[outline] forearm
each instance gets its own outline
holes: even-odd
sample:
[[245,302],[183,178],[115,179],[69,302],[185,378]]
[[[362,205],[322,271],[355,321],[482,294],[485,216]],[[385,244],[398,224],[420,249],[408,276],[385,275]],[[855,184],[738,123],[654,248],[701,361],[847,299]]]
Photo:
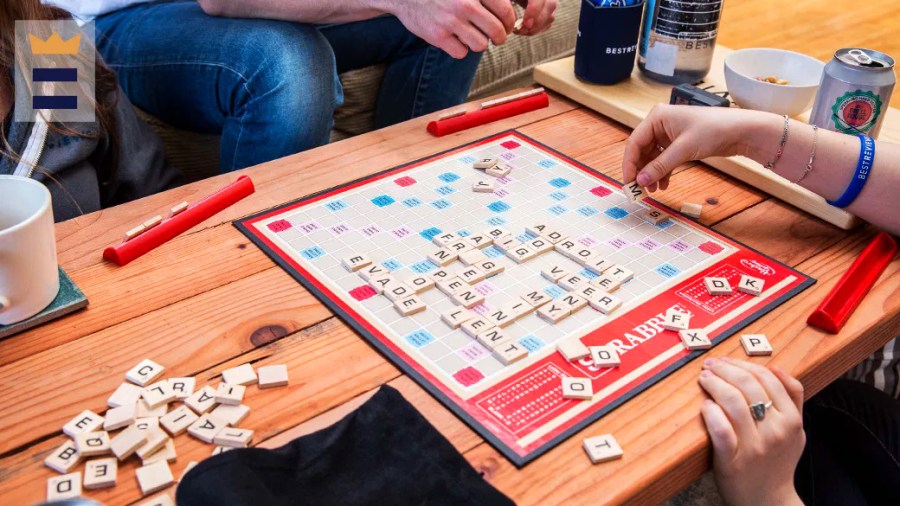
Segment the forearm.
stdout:
[[347,0],[197,0],[205,13],[215,16],[274,19],[319,24],[352,22],[371,18],[391,12],[391,5],[394,0],[363,0],[359,1]]
[[[846,209],[851,213],[894,234],[900,234],[900,198],[896,197],[900,189],[900,146],[885,142],[876,142],[875,158],[868,181],[856,200]],[[835,200],[841,196],[854,176],[860,152],[860,143],[857,137],[819,129],[814,160],[811,171],[799,184],[829,200]],[[774,158],[784,129],[783,117],[762,113],[752,117],[753,125],[744,130],[746,137],[741,147],[741,153],[764,165]],[[812,126],[791,119],[788,137],[783,154],[773,170],[790,181],[798,181],[806,170],[813,145],[814,132]]]

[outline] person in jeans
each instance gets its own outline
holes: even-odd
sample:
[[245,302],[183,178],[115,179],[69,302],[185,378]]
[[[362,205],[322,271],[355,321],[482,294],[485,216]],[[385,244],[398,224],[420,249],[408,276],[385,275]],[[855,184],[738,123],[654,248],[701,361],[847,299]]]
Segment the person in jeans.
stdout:
[[[338,74],[376,64],[388,65],[378,96],[375,117],[378,128],[462,103],[466,97],[482,53],[490,44],[503,44],[514,30],[515,14],[509,0],[318,0],[202,0],[198,2],[186,0],[147,2],[143,0],[44,0],[69,10],[81,19],[96,21],[98,48],[134,105],[178,128],[221,136],[221,171],[234,171],[328,143],[334,112],[343,100]],[[519,34],[537,35],[551,25],[557,0],[530,1]]]

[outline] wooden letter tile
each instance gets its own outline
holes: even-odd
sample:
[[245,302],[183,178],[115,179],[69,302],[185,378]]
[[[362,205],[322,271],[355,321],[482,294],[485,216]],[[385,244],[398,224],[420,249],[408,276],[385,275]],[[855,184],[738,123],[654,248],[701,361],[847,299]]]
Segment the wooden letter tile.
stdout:
[[495,166],[499,163],[499,159],[495,157],[487,157],[475,161],[472,166],[476,169],[487,169],[491,168]]
[[473,338],[477,338],[477,335],[492,328],[494,326],[483,317],[478,316],[463,323],[460,327],[466,334]]
[[273,364],[275,365],[262,366],[258,368],[258,385],[260,389],[263,389],[286,386],[289,382],[288,370],[286,364]]
[[726,278],[716,277],[708,277],[703,280],[709,294],[713,296],[725,296],[733,294],[732,288]]
[[516,262],[521,263],[525,262],[536,256],[536,252],[526,244],[520,244],[507,250],[505,254]]
[[44,460],[44,465],[60,473],[67,473],[76,466],[80,462],[81,458],[78,452],[74,441],[66,440],[63,444],[52,451]]
[[473,183],[472,187],[472,191],[478,193],[490,193],[494,191],[495,185],[493,181],[485,180],[478,180]]
[[195,388],[196,380],[194,377],[182,377],[178,378],[172,378],[168,379],[171,388],[175,395],[175,400],[183,400],[189,397],[193,394]]
[[447,295],[451,296],[456,293],[469,289],[472,286],[467,283],[457,276],[454,277],[437,281],[436,285],[439,290]]
[[215,391],[208,385],[197,391],[184,401],[184,404],[191,408],[196,414],[201,415],[209,411],[216,404],[215,397]]
[[560,304],[565,305],[568,309],[571,315],[578,311],[582,309],[588,305],[588,300],[575,293],[568,293],[559,299]]
[[618,289],[622,283],[619,281],[607,276],[601,276],[589,282],[589,284],[593,285],[606,292],[611,293]]
[[491,238],[484,234],[474,234],[464,238],[470,243],[473,248],[480,250],[484,249],[492,244]]
[[477,264],[478,268],[484,272],[486,277],[491,277],[498,274],[503,272],[505,267],[494,260],[490,259]]
[[463,307],[458,306],[442,313],[440,318],[452,328],[457,328],[467,321],[476,317],[477,315],[470,310]]
[[414,291],[411,287],[400,281],[395,281],[387,286],[382,294],[393,302],[409,297],[414,295]]
[[485,301],[485,297],[473,289],[468,289],[452,295],[451,298],[455,303],[468,309],[469,309]]
[[764,286],[764,280],[746,275],[742,275],[739,283],[737,289],[741,292],[756,296],[760,295]]
[[696,219],[700,217],[702,210],[702,205],[691,203],[686,202],[682,205],[681,209],[681,213],[692,218]]
[[425,311],[426,307],[424,303],[419,297],[418,295],[412,295],[408,297],[394,302],[394,306],[399,313],[405,317],[406,317]]
[[454,261],[458,258],[458,254],[450,250],[445,247],[438,250],[428,255],[428,260],[439,267],[443,267],[448,265]]
[[624,185],[622,189],[624,194],[629,201],[633,202],[637,202],[644,199],[648,196],[644,188],[639,185],[636,180],[634,182]]
[[[475,284],[485,279],[486,275],[481,269],[474,265],[464,269],[460,271],[459,276],[460,279],[469,284]],[[481,252],[477,250],[473,250],[476,251]]]
[[484,235],[488,236],[492,242],[503,237],[511,235],[509,231],[501,227],[494,227],[496,228],[489,229],[484,232]]
[[158,420],[160,424],[172,437],[177,436],[184,432],[192,424],[200,417],[186,406],[182,405],[174,409]]
[[615,367],[620,365],[621,361],[616,348],[608,345],[609,346],[593,346],[589,348],[594,365],[601,367]]
[[486,174],[490,176],[498,178],[506,176],[512,171],[512,167],[509,164],[501,163],[491,168],[486,169]]
[[138,468],[135,472],[137,479],[143,495],[148,495],[154,493],[167,487],[174,483],[174,479],[170,469],[166,461],[158,461],[151,464]]
[[361,269],[366,266],[371,264],[371,260],[367,255],[363,254],[357,254],[345,257],[341,260],[342,265],[350,272],[355,272]]
[[253,437],[253,431],[248,429],[232,428],[225,428],[218,433],[214,438],[214,444],[221,446],[232,448],[247,448]]
[[215,397],[215,401],[220,404],[229,405],[239,405],[243,399],[246,388],[241,385],[234,385],[223,382],[217,386]]
[[127,380],[142,387],[157,379],[164,372],[164,367],[146,358],[125,374]]
[[492,349],[503,344],[512,339],[499,328],[491,328],[476,335],[476,340],[487,348]]
[[511,236],[505,236],[494,240],[493,242],[496,247],[501,250],[505,252],[521,244],[521,243],[510,235]]
[[543,254],[553,250],[554,246],[547,239],[539,237],[528,242],[527,245],[529,247],[534,251],[536,256],[543,255]]
[[227,369],[222,372],[222,381],[232,385],[240,385],[244,386],[254,384],[257,382],[257,376],[251,364],[243,364],[233,368]]
[[563,397],[568,399],[589,400],[593,397],[593,388],[590,378],[562,377],[562,393]]
[[522,359],[528,355],[527,349],[522,345],[514,341],[509,341],[492,349],[493,354],[499,361],[505,365],[509,365]]
[[162,448],[170,439],[166,433],[161,429],[156,427],[145,431],[147,438],[145,443],[137,449],[136,454],[142,459],[152,454]]
[[583,264],[588,270],[597,274],[602,274],[614,265],[612,263],[604,258],[599,254],[595,254],[594,256],[586,260]]
[[557,284],[562,288],[567,291],[577,291],[583,285],[588,283],[588,280],[576,274],[572,274],[563,278],[559,280]]
[[137,451],[137,449],[144,445],[147,440],[147,433],[133,425],[128,427],[111,439],[111,448],[112,452],[120,461],[126,459]]
[[502,328],[514,322],[515,320],[515,314],[509,307],[500,307],[488,313],[485,317],[494,326]]
[[675,331],[679,331],[688,329],[691,316],[690,314],[681,312],[673,309],[671,309],[666,312],[665,318],[661,326],[666,330]]
[[580,245],[569,239],[564,239],[554,245],[555,250],[568,258],[573,258],[574,260],[575,251],[581,249]]
[[104,422],[104,418],[89,410],[85,410],[78,415],[63,426],[63,432],[70,437],[75,438],[79,433],[92,432],[101,428]]
[[133,406],[141,396],[143,389],[140,387],[131,383],[122,383],[107,400],[107,407],[114,408],[122,406]]
[[67,499],[72,499],[80,497],[82,493],[81,476],[80,471],[75,473],[67,474],[50,478],[47,482],[47,501],[59,501]]
[[580,339],[575,338],[571,338],[557,343],[557,349],[559,352],[567,361],[571,362],[590,356],[590,350],[584,345]]
[[659,210],[654,208],[644,209],[638,213],[640,218],[647,222],[652,224],[657,225],[670,218],[669,215]]
[[571,275],[567,270],[557,265],[552,266],[541,271],[541,275],[552,282],[555,283],[564,277]]
[[373,264],[362,268],[357,272],[363,279],[367,281],[371,279],[384,276],[390,274],[385,268],[377,264]]
[[610,433],[604,435],[588,438],[583,441],[583,446],[592,463],[596,464],[623,457],[624,452],[615,439]]
[[125,427],[133,423],[136,418],[136,409],[137,403],[135,402],[130,405],[126,405],[109,409],[106,413],[103,429],[109,431]]
[[525,294],[521,298],[535,308],[541,307],[552,300],[551,297],[542,291],[538,290],[534,290]]
[[588,301],[591,307],[605,314],[609,314],[618,308],[623,304],[622,300],[607,293],[601,293]]
[[571,314],[566,306],[555,302],[551,302],[540,307],[537,311],[537,316],[548,322],[553,323],[557,323]]
[[188,433],[192,436],[206,443],[212,443],[216,434],[226,426],[226,424],[220,420],[208,414],[204,414],[187,429]]
[[142,393],[142,397],[150,408],[155,408],[161,405],[164,405],[175,400],[175,393],[168,380],[162,380],[145,387]]
[[87,461],[84,472],[84,488],[90,490],[114,487],[117,480],[117,471],[118,463],[116,458],[111,457],[109,458],[96,459]]
[[765,335],[761,334],[746,334],[740,336],[741,343],[745,351],[748,356],[768,356],[772,354],[773,350],[770,343]]
[[154,417],[157,418],[164,415],[168,409],[168,404],[163,403],[156,407],[152,408],[150,407],[144,398],[138,400],[136,407],[136,418],[150,418]]
[[486,260],[489,258],[479,249],[475,248],[464,252],[459,255],[459,260],[464,264],[468,266],[473,266]]
[[103,455],[110,452],[110,438],[108,432],[104,431],[96,431],[98,432],[83,433],[77,434],[74,439],[76,448],[81,457],[87,457]]
[[625,268],[620,266],[614,266],[605,272],[606,275],[618,281],[623,284],[632,279],[634,274],[631,270]]
[[446,232],[437,235],[432,238],[432,242],[439,247],[443,247],[459,239],[459,237],[455,234],[450,232]]
[[146,465],[158,461],[175,462],[177,459],[177,454],[175,445],[173,439],[167,439],[163,447],[147,456],[141,457],[142,465]]
[[473,249],[475,248],[472,245],[466,238],[461,238],[445,246],[446,249],[452,252],[457,255]]
[[708,349],[712,347],[712,344],[706,332],[701,329],[688,329],[679,331],[679,335],[686,348],[689,350],[697,350]]
[[230,426],[234,426],[240,423],[249,413],[251,409],[247,406],[242,404],[237,406],[219,405],[209,414],[214,418],[219,420]]

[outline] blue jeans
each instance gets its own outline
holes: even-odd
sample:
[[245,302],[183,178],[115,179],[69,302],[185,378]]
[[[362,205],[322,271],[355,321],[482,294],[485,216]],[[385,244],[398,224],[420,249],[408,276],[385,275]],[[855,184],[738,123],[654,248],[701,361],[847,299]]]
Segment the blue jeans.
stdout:
[[219,18],[206,15],[194,0],[141,4],[97,18],[97,45],[108,65],[115,71],[126,94],[136,106],[178,128],[222,136],[221,171],[226,172],[262,163],[328,143],[334,111],[344,101],[338,73],[383,63],[388,65],[376,105],[376,126],[380,128],[464,102],[481,55],[475,52],[458,61],[410,33],[395,17],[388,16],[347,24],[320,26],[271,20]]

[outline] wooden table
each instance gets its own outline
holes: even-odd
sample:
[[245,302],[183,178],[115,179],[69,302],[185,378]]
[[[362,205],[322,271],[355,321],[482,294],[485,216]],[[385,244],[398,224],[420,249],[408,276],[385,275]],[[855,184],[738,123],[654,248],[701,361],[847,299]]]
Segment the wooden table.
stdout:
[[[169,376],[197,375],[199,385],[217,382],[221,370],[248,362],[258,365],[288,363],[292,384],[286,389],[247,392],[251,414],[241,425],[256,430],[256,443],[270,448],[334,422],[386,384],[393,386],[421,411],[490,482],[521,504],[658,502],[676,493],[709,468],[709,444],[698,412],[703,395],[696,382],[701,363],[694,361],[519,471],[457,418],[399,371],[238,232],[230,221],[268,207],[507,129],[514,128],[619,180],[626,129],[555,95],[548,108],[436,140],[424,132],[426,117],[243,171],[256,182],[257,193],[126,267],[116,267],[101,260],[101,248],[120,239],[125,229],[183,200],[194,201],[235,179],[236,174],[220,176],[56,225],[60,262],[92,301],[87,310],[0,342],[0,496],[6,504],[29,504],[44,498],[46,479],[57,474],[41,464],[48,452],[62,443],[61,426],[84,408],[102,412],[107,398],[124,378],[124,372],[146,357],[167,366]],[[656,197],[668,206],[717,198],[720,204],[704,206],[703,223],[819,279],[818,283],[746,329],[768,334],[776,351],[774,357],[752,359],[760,363],[774,363],[800,377],[810,396],[900,332],[900,259],[893,262],[839,336],[826,335],[805,325],[806,318],[874,234],[868,227],[847,234],[696,163],[680,168],[670,190]],[[581,437],[612,431],[626,451],[619,461],[592,466],[581,448]],[[117,487],[89,494],[109,505],[139,500],[134,457],[120,467]],[[171,466],[176,478],[188,462],[208,457],[212,447],[183,434],[176,439],[179,460]],[[745,357],[736,337],[711,350],[710,356]]]

